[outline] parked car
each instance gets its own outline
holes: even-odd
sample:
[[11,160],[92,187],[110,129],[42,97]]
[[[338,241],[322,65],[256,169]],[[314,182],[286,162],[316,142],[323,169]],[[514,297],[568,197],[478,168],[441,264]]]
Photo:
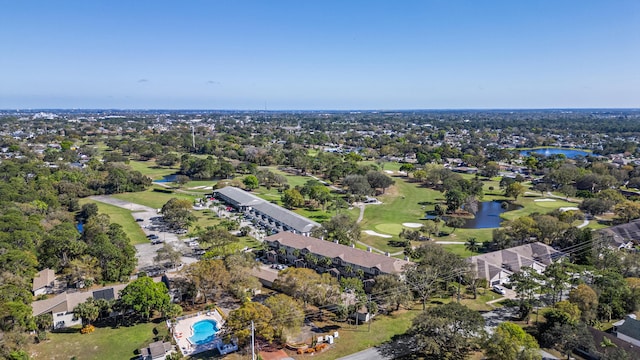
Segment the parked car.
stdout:
[[152,239],[151,242],[152,245],[156,245],[162,243],[162,240],[157,238],[156,239]]
[[157,239],[160,237],[158,235],[154,234],[151,234],[147,235],[147,238],[152,239],[150,240]]
[[492,288],[493,291],[502,295],[506,295],[506,289],[503,287],[498,285],[494,285]]
[[142,222],[145,220],[141,218],[136,218],[135,221],[138,222]]

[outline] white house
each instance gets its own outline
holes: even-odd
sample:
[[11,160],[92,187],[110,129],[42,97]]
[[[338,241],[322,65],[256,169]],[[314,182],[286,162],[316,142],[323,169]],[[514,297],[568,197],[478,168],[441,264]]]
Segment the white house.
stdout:
[[55,330],[82,324],[81,319],[74,319],[73,309],[79,304],[85,302],[88,298],[112,300],[119,297],[119,291],[123,289],[128,284],[121,284],[90,291],[64,292],[52,298],[31,302],[33,316],[36,316],[47,313],[51,313],[53,318],[53,324]]

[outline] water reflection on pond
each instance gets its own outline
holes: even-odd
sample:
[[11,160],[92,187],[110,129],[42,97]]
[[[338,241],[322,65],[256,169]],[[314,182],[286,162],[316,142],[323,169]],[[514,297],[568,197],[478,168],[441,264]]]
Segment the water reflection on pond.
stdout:
[[491,201],[487,202],[478,202],[478,210],[473,219],[465,219],[465,223],[461,228],[471,229],[492,228],[500,227],[500,223],[504,220],[499,215],[505,212],[516,210],[521,208],[521,206],[512,204],[504,201]]
[[[504,212],[516,210],[523,207],[519,205],[515,205],[505,201],[490,201],[486,202],[478,202],[478,210],[473,219],[464,219],[464,225],[460,228],[469,229],[498,228],[503,220],[500,216]],[[433,219],[436,217],[428,214],[424,219]],[[446,221],[446,215],[443,219]]]

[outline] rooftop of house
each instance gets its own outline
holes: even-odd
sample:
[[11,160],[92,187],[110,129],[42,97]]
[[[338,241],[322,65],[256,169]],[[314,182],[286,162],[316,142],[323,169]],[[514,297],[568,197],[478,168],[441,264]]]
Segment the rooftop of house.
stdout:
[[54,270],[50,269],[43,269],[34,276],[32,290],[35,291],[44,287],[49,286],[54,282],[56,278]]
[[623,245],[630,241],[640,242],[640,219],[624,224],[622,224],[599,230],[600,233],[608,237],[609,244],[617,247]]
[[32,302],[32,308],[33,316],[37,316],[49,312],[71,312],[79,304],[85,302],[88,298],[100,299],[100,298],[109,300],[118,298],[120,289],[121,291],[128,284],[120,284],[107,287],[88,291],[64,292],[51,298]]
[[640,321],[633,317],[627,316],[621,324],[617,325],[616,329],[617,333],[623,334],[630,337],[634,339],[640,340]]
[[504,270],[509,274],[519,271],[523,267],[530,267],[536,264],[544,266],[549,265],[558,258],[563,256],[563,254],[549,246],[539,242],[528,244],[470,257],[468,261],[476,267],[477,276],[481,278],[491,279]]
[[564,254],[545,244],[538,242],[537,242],[474,256],[468,259],[474,263],[480,260],[485,261],[493,265],[500,267],[505,267],[511,271],[519,271],[521,267],[531,266],[535,262],[545,265],[548,265]]
[[241,206],[251,207],[262,213],[287,225],[300,232],[305,233],[309,232],[315,227],[321,226],[320,224],[291,211],[269,202],[239,188],[229,186],[215,190],[214,193],[219,193],[235,201]]
[[164,357],[166,353],[172,350],[173,345],[169,342],[157,341],[157,342],[150,343],[148,347],[141,349],[140,353],[144,358],[149,357],[153,359],[160,358]]
[[319,239],[286,232],[282,232],[277,234],[266,237],[264,240],[269,243],[276,243],[292,248],[301,250],[305,249],[311,253],[327,257],[332,259],[339,258],[347,263],[369,268],[377,268],[384,273],[398,273],[402,272],[405,265],[410,264],[409,261],[361,250],[332,242]]

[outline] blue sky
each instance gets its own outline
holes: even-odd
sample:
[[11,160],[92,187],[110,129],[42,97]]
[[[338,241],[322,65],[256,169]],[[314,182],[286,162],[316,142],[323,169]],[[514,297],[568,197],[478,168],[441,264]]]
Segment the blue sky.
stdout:
[[465,1],[445,0],[400,1],[267,0],[257,1],[67,0],[59,1],[0,0],[0,109],[43,108],[283,109],[400,109],[640,107],[640,0]]

